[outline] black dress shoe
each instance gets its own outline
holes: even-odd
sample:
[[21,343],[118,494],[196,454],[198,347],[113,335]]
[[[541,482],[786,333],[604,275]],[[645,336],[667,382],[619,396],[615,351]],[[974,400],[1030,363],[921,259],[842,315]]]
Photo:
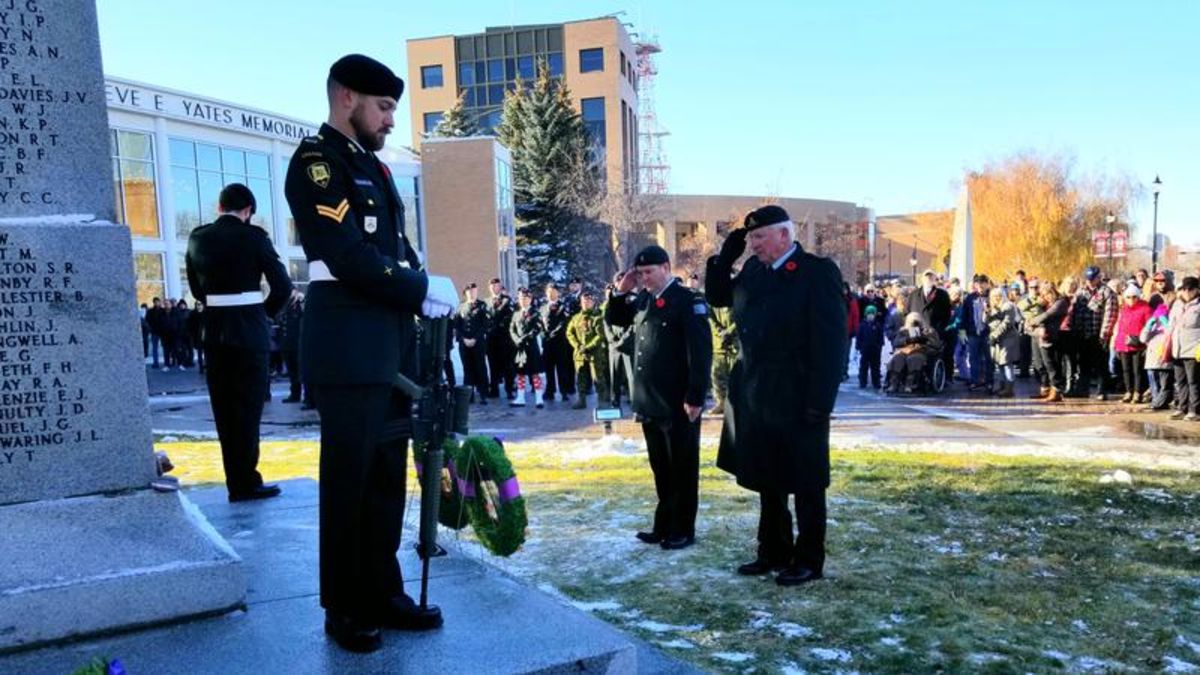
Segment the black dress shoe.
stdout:
[[379,610],[378,615],[381,624],[385,627],[397,630],[414,631],[430,630],[440,628],[443,624],[443,618],[439,607],[435,605],[430,605],[424,608],[419,607],[407,594],[392,599]]
[[352,652],[367,653],[378,650],[382,645],[380,627],[346,616],[327,612],[324,627],[325,633],[332,638],[342,648]]
[[664,536],[654,532],[648,532],[640,531],[636,533],[636,538],[641,541],[648,544],[659,544],[664,540]]
[[806,568],[800,567],[793,567],[780,572],[776,577],[776,583],[781,586],[797,586],[823,578],[822,574]]
[[265,484],[247,492],[230,493],[228,500],[232,503],[266,499],[276,497],[281,494],[281,488],[274,484]]
[[737,569],[737,574],[749,576],[762,575],[777,571],[781,571],[787,568],[786,563],[772,561],[769,559],[759,558],[751,562],[740,565]]
[[694,535],[690,536],[670,536],[663,540],[659,545],[665,550],[677,550],[686,548],[694,544],[695,540]]

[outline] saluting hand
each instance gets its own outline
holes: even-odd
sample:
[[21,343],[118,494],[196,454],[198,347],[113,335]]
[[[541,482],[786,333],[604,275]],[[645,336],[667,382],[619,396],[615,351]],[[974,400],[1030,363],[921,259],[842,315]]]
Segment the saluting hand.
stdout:
[[737,228],[730,231],[722,245],[721,249],[718,255],[718,260],[724,265],[730,267],[738,260],[745,251],[747,232],[744,228]]
[[633,269],[627,269],[621,273],[617,286],[617,292],[622,294],[631,292],[635,287],[637,280],[637,275]]

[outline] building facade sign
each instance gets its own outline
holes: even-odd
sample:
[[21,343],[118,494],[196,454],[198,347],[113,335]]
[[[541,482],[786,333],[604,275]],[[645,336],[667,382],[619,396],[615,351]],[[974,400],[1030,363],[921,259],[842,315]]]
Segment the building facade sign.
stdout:
[[295,144],[305,137],[316,134],[317,128],[311,124],[260,111],[120,79],[108,77],[104,80],[107,104],[111,108],[122,109],[212,126],[243,133],[255,133]]

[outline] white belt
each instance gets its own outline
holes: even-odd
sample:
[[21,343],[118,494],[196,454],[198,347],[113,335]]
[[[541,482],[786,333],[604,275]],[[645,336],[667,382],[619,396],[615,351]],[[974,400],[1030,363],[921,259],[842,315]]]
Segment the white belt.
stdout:
[[318,260],[309,262],[309,282],[326,281],[337,281],[337,278],[333,276],[328,267],[323,261]]
[[224,307],[245,306],[259,304],[263,303],[263,296],[261,291],[248,291],[243,293],[233,294],[211,294],[206,297],[206,305],[209,307]]

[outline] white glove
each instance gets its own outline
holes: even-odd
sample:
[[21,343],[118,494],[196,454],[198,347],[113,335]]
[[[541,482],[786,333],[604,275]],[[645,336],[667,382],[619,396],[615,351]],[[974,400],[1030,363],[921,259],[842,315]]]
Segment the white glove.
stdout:
[[447,316],[452,313],[454,308],[439,302],[426,299],[422,305],[422,315],[428,318],[434,319]]
[[452,281],[449,277],[429,275],[428,280],[427,293],[425,299],[426,302],[434,302],[451,307],[457,307],[459,301],[458,294]]

